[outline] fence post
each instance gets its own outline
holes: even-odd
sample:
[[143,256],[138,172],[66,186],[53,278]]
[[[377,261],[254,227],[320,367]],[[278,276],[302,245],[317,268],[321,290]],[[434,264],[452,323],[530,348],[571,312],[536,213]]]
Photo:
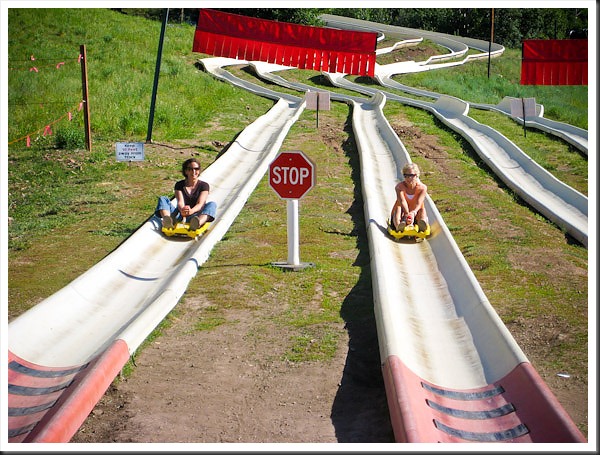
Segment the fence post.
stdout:
[[80,47],[81,62],[82,80],[83,103],[84,113],[84,125],[86,145],[86,149],[91,152],[91,133],[90,120],[88,84],[87,73],[87,58],[85,45],[81,44]]

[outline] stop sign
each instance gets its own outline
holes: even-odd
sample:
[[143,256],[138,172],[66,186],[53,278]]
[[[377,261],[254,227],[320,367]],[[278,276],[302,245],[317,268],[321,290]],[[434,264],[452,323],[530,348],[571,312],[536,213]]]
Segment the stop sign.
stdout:
[[314,164],[300,151],[281,152],[269,166],[269,184],[278,195],[284,199],[300,199],[314,186],[315,180]]

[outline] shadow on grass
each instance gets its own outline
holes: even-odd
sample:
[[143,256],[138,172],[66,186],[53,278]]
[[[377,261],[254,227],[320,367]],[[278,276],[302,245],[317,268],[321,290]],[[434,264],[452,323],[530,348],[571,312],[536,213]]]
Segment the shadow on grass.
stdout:
[[352,168],[352,178],[354,182],[354,201],[348,211],[352,218],[354,227],[352,234],[356,236],[359,253],[353,265],[360,268],[359,280],[344,300],[340,313],[345,322],[345,327],[349,337],[348,352],[342,378],[332,408],[331,417],[339,443],[391,443],[395,441],[390,420],[382,374],[374,310],[368,242],[365,225],[359,158],[349,117],[344,128],[349,138],[342,146]]

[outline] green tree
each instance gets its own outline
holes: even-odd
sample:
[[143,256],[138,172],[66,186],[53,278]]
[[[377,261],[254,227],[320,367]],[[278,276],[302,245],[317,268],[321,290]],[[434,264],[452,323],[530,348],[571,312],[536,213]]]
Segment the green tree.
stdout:
[[224,12],[258,18],[307,25],[321,26],[323,23],[319,16],[324,11],[320,9],[302,8],[284,8],[280,9],[274,8],[248,8],[238,9],[224,8],[219,10]]
[[498,43],[511,48],[520,48],[523,36],[521,29],[523,10],[515,8],[513,9],[498,9],[494,11],[494,42]]

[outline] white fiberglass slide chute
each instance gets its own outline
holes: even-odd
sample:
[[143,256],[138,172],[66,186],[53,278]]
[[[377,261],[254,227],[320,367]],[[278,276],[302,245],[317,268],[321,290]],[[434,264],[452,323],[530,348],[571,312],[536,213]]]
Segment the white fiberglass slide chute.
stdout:
[[207,259],[214,246],[225,234],[276,156],[287,133],[305,108],[303,99],[291,96],[278,97],[256,86],[256,92],[276,100],[272,108],[243,130],[222,156],[204,170],[200,178],[208,182],[211,188],[209,199],[217,203],[217,216],[207,232],[197,240],[167,237],[162,234],[160,219],[153,215],[116,249],[72,282],[10,322],[8,328],[9,372],[9,442],[68,442],[130,356],[179,301],[198,269]]
[[[132,352],[154,327],[177,302],[200,265],[206,260],[213,246],[225,233],[276,155],[288,129],[304,108],[299,99],[294,105],[284,100],[279,101],[268,113],[246,129],[220,158],[203,172],[201,178],[211,185],[210,200],[216,201],[219,215],[206,234],[197,241],[168,238],[162,235],[158,218],[152,217],[114,251],[67,286],[38,304],[9,324],[9,348],[14,354],[36,363],[55,366],[66,366],[85,362],[103,350],[114,338],[126,335],[142,339],[128,344]],[[134,334],[135,321],[147,312],[154,314],[154,326],[139,328],[140,337]]]

